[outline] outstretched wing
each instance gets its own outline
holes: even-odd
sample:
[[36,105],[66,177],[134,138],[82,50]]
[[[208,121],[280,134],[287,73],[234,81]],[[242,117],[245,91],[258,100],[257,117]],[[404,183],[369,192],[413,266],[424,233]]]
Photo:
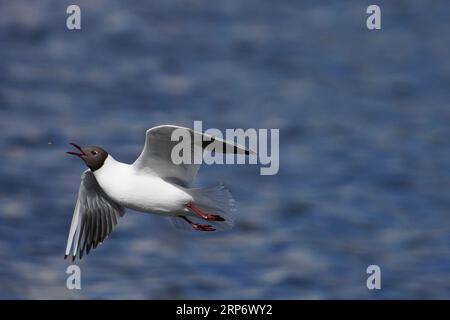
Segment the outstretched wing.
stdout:
[[199,168],[200,164],[174,164],[171,157],[172,149],[181,141],[172,141],[171,137],[175,130],[181,134],[185,131],[186,135],[190,135],[191,147],[191,159],[194,159],[194,145],[200,146],[202,150],[208,147],[211,143],[223,143],[222,147],[223,153],[248,154],[253,153],[238,145],[188,128],[170,125],[163,125],[148,129],[146,132],[146,138],[144,148],[137,160],[132,164],[136,169],[145,171],[165,179],[171,180],[182,185],[189,185],[195,177]]
[[86,170],[81,177],[81,183],[79,188],[78,197],[72,219],[65,254],[65,258],[72,254],[72,260],[75,260],[78,253],[79,259],[81,259],[85,250],[87,255],[92,248],[96,248],[98,244],[103,242],[106,237],[112,232],[118,220],[124,213],[124,208],[110,199],[102,189],[95,178],[94,174],[90,170]]

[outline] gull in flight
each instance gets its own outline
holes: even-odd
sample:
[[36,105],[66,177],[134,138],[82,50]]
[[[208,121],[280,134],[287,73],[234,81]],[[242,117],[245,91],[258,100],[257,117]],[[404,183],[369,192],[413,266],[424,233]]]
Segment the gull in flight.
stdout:
[[70,143],[80,152],[66,152],[82,159],[89,168],[81,174],[81,182],[68,236],[65,257],[72,256],[72,262],[78,256],[80,260],[84,253],[96,248],[98,244],[102,243],[113,230],[119,219],[125,212],[125,208],[170,217],[175,227],[199,231],[211,231],[228,229],[233,226],[235,210],[234,200],[230,192],[222,185],[209,188],[189,188],[199,169],[200,164],[174,164],[171,158],[172,149],[179,142],[170,140],[174,130],[186,130],[190,137],[192,154],[196,142],[203,151],[213,142],[222,144],[223,153],[246,154],[254,153],[233,143],[186,128],[169,125],[162,125],[147,130],[144,148],[137,160],[131,165],[117,161],[103,149],[97,146],[81,147],[74,143]]

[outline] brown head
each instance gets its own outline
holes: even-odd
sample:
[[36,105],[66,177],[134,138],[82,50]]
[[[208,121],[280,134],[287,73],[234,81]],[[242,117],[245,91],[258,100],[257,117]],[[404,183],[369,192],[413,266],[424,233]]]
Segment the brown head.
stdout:
[[75,155],[79,157],[86,163],[87,167],[94,171],[102,167],[108,155],[108,153],[103,149],[99,147],[95,146],[91,146],[83,148],[74,143],[69,143],[81,152],[67,152],[68,154]]

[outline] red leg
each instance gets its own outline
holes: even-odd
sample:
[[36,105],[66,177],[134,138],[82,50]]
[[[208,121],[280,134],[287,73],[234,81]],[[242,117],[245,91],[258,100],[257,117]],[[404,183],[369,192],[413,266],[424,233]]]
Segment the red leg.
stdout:
[[214,231],[217,230],[210,225],[196,224],[192,222],[192,221],[187,218],[183,216],[179,216],[191,225],[194,230],[201,231]]
[[193,211],[195,213],[200,217],[205,220],[214,221],[225,221],[225,219],[219,215],[216,215],[204,213],[197,208],[191,203],[193,202],[190,202],[186,204],[186,207]]

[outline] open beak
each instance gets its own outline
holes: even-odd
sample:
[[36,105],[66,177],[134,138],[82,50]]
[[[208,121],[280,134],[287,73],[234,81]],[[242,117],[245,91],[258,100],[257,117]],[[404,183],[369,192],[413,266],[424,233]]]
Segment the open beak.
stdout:
[[66,153],[77,156],[81,158],[83,157],[81,156],[86,156],[86,155],[83,151],[81,147],[74,143],[69,143],[73,146],[80,151],[80,153],[76,152],[69,151],[67,152]]

